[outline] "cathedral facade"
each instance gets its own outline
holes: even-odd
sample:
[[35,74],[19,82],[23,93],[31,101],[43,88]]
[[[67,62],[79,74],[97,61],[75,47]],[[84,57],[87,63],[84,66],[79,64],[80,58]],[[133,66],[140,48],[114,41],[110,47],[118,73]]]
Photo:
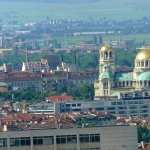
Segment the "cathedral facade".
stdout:
[[100,56],[99,63],[99,77],[97,81],[96,80],[94,85],[95,91],[95,98],[102,97],[110,97],[117,96],[121,93],[136,91],[149,90],[150,88],[150,48],[146,47],[145,48],[141,48],[139,53],[137,55],[134,62],[134,68],[132,71],[128,72],[118,72],[116,68],[115,59],[115,53],[113,49],[110,45],[106,44],[104,45],[103,45],[99,51]]

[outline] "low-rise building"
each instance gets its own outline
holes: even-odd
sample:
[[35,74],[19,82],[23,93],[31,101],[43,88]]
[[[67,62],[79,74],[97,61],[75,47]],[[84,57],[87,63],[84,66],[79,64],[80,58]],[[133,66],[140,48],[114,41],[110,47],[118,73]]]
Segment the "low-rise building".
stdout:
[[29,106],[28,111],[29,113],[36,114],[54,114],[59,111],[57,110],[56,109],[56,104],[52,102],[41,102],[39,103],[33,104]]
[[41,59],[40,61],[36,61],[32,62],[34,61],[30,62],[32,61],[28,62],[23,62],[22,67],[22,71],[27,72],[49,72],[49,68],[48,61],[45,59]]
[[149,91],[145,91],[146,90],[142,91],[128,92],[120,94],[118,92],[118,97],[114,96],[115,97],[101,97],[101,100],[87,101],[74,101],[62,103],[59,103],[60,107],[60,112],[76,112],[80,111],[84,112],[85,111],[89,111],[93,110],[101,112],[108,112],[116,116],[127,117],[131,116],[144,117],[150,117],[150,95]]

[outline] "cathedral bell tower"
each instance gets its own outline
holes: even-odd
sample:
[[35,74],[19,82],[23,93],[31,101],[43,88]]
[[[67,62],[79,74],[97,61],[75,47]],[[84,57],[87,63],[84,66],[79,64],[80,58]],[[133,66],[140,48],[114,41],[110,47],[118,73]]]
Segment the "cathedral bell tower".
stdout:
[[114,61],[115,60],[113,51],[111,46],[107,44],[103,45],[102,47],[99,51],[100,55],[99,64],[99,77],[98,81],[95,82],[95,97],[106,96],[110,96],[111,94],[111,90],[112,86],[113,76],[115,68]]

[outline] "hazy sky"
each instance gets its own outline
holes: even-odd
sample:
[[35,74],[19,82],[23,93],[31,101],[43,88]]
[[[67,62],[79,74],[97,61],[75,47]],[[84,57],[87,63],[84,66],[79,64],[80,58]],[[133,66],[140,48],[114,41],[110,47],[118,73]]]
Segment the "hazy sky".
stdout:
[[47,17],[55,19],[55,18],[62,19],[91,19],[89,18],[96,19],[105,18],[117,20],[132,19],[137,19],[141,18],[145,16],[150,16],[150,12],[149,10],[150,4],[150,0],[0,0],[0,19],[6,20],[15,19],[19,21],[35,21],[40,20]]

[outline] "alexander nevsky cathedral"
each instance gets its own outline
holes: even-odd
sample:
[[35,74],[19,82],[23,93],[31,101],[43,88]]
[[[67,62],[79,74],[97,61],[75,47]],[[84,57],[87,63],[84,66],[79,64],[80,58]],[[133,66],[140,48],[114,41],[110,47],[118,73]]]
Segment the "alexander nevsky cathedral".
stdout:
[[120,94],[122,92],[126,93],[127,92],[146,90],[150,90],[150,47],[141,48],[139,53],[136,56],[134,63],[134,68],[132,72],[118,72],[116,71],[115,58],[115,53],[111,46],[106,44],[100,49],[99,72],[99,78],[95,83],[94,88],[95,86],[95,97],[107,97],[116,96]]

